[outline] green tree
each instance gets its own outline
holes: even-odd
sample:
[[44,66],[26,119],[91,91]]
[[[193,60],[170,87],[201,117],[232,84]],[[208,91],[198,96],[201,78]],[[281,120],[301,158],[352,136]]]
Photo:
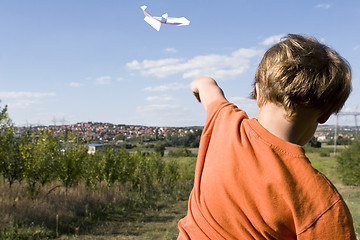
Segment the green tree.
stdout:
[[56,170],[58,178],[64,185],[67,193],[69,187],[79,184],[77,183],[81,180],[82,174],[83,164],[88,155],[86,147],[81,144],[77,142],[77,138],[72,134],[66,132],[62,137],[64,145],[57,164]]
[[[345,138],[341,136],[338,136],[336,143],[338,145],[350,145],[352,141],[350,138]],[[327,144],[330,145],[334,145],[334,139],[330,139]]]
[[56,178],[56,174],[57,162],[59,160],[60,150],[60,145],[58,139],[52,135],[50,131],[47,130],[39,132],[39,136],[37,136],[33,133],[31,142],[25,142],[20,145],[20,150],[24,163],[24,170],[23,175],[27,182],[30,193],[33,197],[38,191],[36,184],[40,183],[43,187],[47,183]]
[[12,122],[7,113],[7,106],[0,110],[0,172],[6,180],[7,179],[10,187],[10,189],[12,185],[16,180],[20,182],[22,180],[23,170],[23,160],[20,153],[19,148],[18,142],[15,135]]
[[162,156],[164,156],[165,146],[162,142],[157,142],[155,146],[155,152],[158,153]]
[[134,174],[134,173],[136,166],[136,162],[133,157],[131,157],[129,152],[125,149],[123,147],[116,155],[116,162],[117,166],[116,167],[119,171],[118,175],[119,173],[118,180],[122,183],[131,182],[131,179]]
[[193,154],[192,154],[190,150],[186,148],[182,147],[180,148],[178,148],[172,151],[169,151],[169,152],[168,156],[173,157],[189,157],[195,155]]
[[163,183],[164,191],[170,193],[175,194],[176,188],[176,186],[180,185],[179,183],[180,175],[180,171],[179,173],[180,166],[177,160],[172,159],[166,162],[165,163],[164,171],[163,176]]
[[131,181],[133,189],[137,191],[140,202],[147,203],[151,203],[156,197],[159,193],[159,190],[163,177],[164,162],[161,159],[160,154],[150,153],[146,154],[142,154],[142,153],[138,151],[131,155],[131,156],[135,162],[135,167],[133,175]]
[[100,183],[104,180],[104,172],[105,164],[104,160],[99,152],[94,153],[96,154],[89,154],[85,162],[84,161],[83,172],[83,178],[87,187],[93,187]]
[[119,178],[120,169],[118,165],[118,158],[115,157],[114,149],[112,147],[108,147],[106,148],[105,148],[102,154],[102,156],[104,164],[104,178],[109,185],[110,183],[110,185],[116,182]]
[[316,148],[321,148],[321,142],[317,141],[317,139],[313,136],[308,143],[311,147]]
[[339,166],[339,171],[342,177],[343,184],[359,186],[360,184],[360,138],[356,139],[358,140],[353,141],[351,145],[341,152],[339,156],[337,158]]

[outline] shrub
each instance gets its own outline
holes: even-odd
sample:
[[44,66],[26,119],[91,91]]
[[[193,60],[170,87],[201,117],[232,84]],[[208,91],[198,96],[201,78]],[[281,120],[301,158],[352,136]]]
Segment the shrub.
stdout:
[[320,157],[330,157],[330,152],[325,150],[326,151],[320,151]]
[[348,185],[352,185],[359,186],[360,184],[360,138],[354,141],[353,141],[351,145],[347,148],[341,152],[341,153],[337,158],[339,165],[339,171],[342,177],[342,180],[344,184]]
[[177,148],[176,150],[170,151],[169,150],[168,156],[173,157],[188,157],[193,156],[195,155],[191,153],[191,151],[186,148]]

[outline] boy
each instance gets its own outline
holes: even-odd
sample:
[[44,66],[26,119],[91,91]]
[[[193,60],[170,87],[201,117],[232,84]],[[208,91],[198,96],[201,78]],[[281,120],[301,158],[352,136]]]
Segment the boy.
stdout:
[[334,51],[312,38],[298,35],[288,35],[286,39],[268,50],[259,65],[255,77],[253,96],[256,100],[259,107],[258,119],[248,119],[246,113],[227,101],[222,91],[213,79],[205,77],[196,79],[191,85],[191,89],[197,98],[203,105],[207,113],[207,117],[200,144],[193,188],[189,200],[187,216],[179,222],[179,239],[295,239],[356,239],[351,216],[345,203],[333,185],[321,174],[312,167],[304,152],[302,146],[308,142],[313,135],[318,124],[326,122],[331,114],[340,111],[351,91],[351,73],[349,64]]

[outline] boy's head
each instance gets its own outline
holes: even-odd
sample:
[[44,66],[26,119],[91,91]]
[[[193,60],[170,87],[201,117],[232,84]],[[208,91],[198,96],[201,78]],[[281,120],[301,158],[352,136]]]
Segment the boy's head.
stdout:
[[[316,39],[304,36],[289,34],[284,40],[270,48],[264,55],[259,65],[255,75],[255,84],[259,83],[260,96],[259,105],[270,102],[282,105],[290,116],[296,114],[297,107],[312,108],[319,111],[323,114],[330,114],[339,112],[351,92],[351,71],[349,63],[336,52],[323,44],[319,43]],[[256,99],[255,85],[252,97]]]

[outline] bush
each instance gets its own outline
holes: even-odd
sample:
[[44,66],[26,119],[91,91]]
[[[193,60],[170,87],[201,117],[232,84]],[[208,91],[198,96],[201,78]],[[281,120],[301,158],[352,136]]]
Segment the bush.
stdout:
[[171,157],[188,157],[193,156],[195,155],[191,153],[191,151],[186,148],[178,148],[178,149],[171,151],[169,151],[168,156]]
[[354,141],[353,141],[351,145],[347,148],[341,152],[341,153],[337,158],[339,165],[339,171],[342,177],[342,180],[344,184],[348,185],[352,185],[359,186],[360,184],[360,138]]
[[320,157],[330,157],[330,152],[325,150],[326,151],[320,151]]
[[[336,143],[336,145],[350,145],[352,141],[350,138],[345,138],[341,136],[338,136]],[[335,144],[334,139],[330,139],[327,144],[329,145],[333,145]]]
[[157,144],[156,142],[155,148],[156,149],[154,149],[156,153],[160,153],[162,157],[163,155],[164,157],[165,146],[162,142],[158,142]]
[[317,141],[318,140],[314,137],[312,137],[308,144],[312,147],[315,148],[321,148],[321,142]]

